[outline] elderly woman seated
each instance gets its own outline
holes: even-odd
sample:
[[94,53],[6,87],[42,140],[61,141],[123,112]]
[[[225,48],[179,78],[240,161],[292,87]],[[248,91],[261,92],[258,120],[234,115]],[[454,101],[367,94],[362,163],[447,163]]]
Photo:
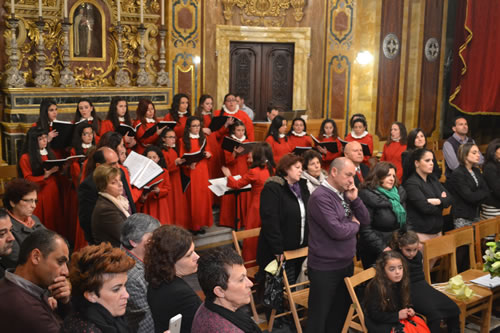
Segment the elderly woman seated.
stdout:
[[205,301],[199,308],[193,321],[191,333],[209,333],[216,332],[220,333],[257,332],[262,332],[257,325],[242,307],[250,303],[252,282],[247,277],[246,269],[242,258],[231,248],[224,247],[209,250],[198,260],[198,280],[206,297]]
[[127,271],[133,267],[135,263],[133,259],[129,257],[121,250],[113,247],[108,243],[101,243],[100,245],[88,246],[72,255],[69,272],[69,276],[72,287],[72,301],[76,311],[70,316],[65,319],[62,332],[82,333],[87,332],[111,332],[124,333],[131,332],[124,317],[129,296],[125,286],[127,279]]
[[129,215],[129,204],[128,199],[122,196],[123,190],[123,183],[122,185],[120,169],[106,165],[100,165],[95,170],[93,175],[95,184],[99,194],[95,207],[92,214],[91,227],[93,238],[96,244],[103,242],[109,242],[116,247],[120,247],[120,241],[121,229],[124,222]]

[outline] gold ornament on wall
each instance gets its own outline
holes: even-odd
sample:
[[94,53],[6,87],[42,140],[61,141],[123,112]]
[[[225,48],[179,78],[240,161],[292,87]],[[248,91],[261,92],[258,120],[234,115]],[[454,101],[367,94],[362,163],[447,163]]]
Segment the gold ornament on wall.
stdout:
[[302,19],[304,14],[304,8],[306,4],[306,0],[222,0],[224,18],[227,22],[232,19],[234,6],[239,8],[241,23],[253,26],[283,26],[287,12],[286,10],[292,7],[294,19],[299,23]]

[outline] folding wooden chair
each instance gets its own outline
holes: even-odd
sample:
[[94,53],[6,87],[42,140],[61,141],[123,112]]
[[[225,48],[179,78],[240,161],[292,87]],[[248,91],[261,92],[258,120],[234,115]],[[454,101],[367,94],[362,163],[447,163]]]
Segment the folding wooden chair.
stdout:
[[[309,288],[309,281],[310,280],[290,285],[285,269],[283,272],[284,294],[284,300],[287,300],[290,310],[276,315],[276,310],[273,309],[269,320],[268,331],[271,333],[275,319],[287,315],[292,314],[296,328],[297,333],[302,333],[302,329],[300,321],[305,319],[305,317],[300,318],[297,310],[296,305],[300,305],[304,311],[308,308]],[[289,260],[308,257],[308,247],[304,247],[296,250],[288,251],[284,251],[284,261]],[[296,289],[300,286],[303,289]]]
[[[461,312],[460,317],[461,332],[464,332],[465,326],[466,318],[481,311],[481,316],[480,321],[473,317],[469,319],[481,327],[481,333],[489,332],[489,328],[490,324],[492,307],[492,293],[489,289],[480,287],[475,285],[467,285],[473,290],[474,294],[472,297],[466,300],[460,299],[449,293],[441,287],[447,283],[435,286],[439,291],[443,292],[459,306]],[[424,242],[424,272],[427,282],[431,284],[430,271],[430,267],[429,263],[432,258],[443,256],[449,256],[449,270],[450,274],[448,278],[457,275],[455,247],[456,249],[455,235],[448,234],[443,236],[431,239]],[[465,283],[468,280],[464,279]]]
[[[240,256],[242,256],[242,252],[240,247],[239,242],[245,240],[243,239],[258,237],[260,233],[261,228],[254,228],[254,229],[235,231],[233,229],[232,234],[233,242],[235,249]],[[255,283],[255,276],[259,270],[259,266],[256,264],[256,260],[245,261],[244,263],[247,268],[247,276]],[[250,304],[252,312],[252,316],[257,323],[259,323],[259,317],[257,312],[255,303],[253,295],[254,291],[253,290],[251,297],[251,302]]]
[[[448,231],[445,235],[453,235],[455,243],[455,248],[458,248],[462,246],[468,246],[469,260],[469,271],[477,268],[477,265],[475,253],[474,232],[473,226],[466,226],[461,228]],[[465,275],[468,271],[459,273],[466,279]]]
[[364,333],[367,333],[368,331],[365,324],[364,315],[361,305],[358,299],[355,291],[355,287],[373,278],[376,273],[375,268],[370,268],[350,277],[344,278],[345,283],[349,292],[352,301],[345,323],[343,327],[342,333],[347,333],[350,327]]
[[483,258],[484,253],[482,247],[483,241],[487,236],[494,235],[496,240],[498,240],[499,235],[500,221],[500,217],[493,218],[481,221],[474,224],[475,236],[476,258],[477,263],[481,265],[484,263]]

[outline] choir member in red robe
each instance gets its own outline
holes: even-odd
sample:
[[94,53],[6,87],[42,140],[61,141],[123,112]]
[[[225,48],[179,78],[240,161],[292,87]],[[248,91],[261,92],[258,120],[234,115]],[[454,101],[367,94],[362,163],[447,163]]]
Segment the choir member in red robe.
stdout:
[[[238,217],[242,227],[245,225],[245,220],[250,197],[248,192],[245,192],[238,194],[238,212],[235,212],[235,196],[232,194],[222,196],[219,223],[220,226],[233,227],[235,226],[235,213]],[[248,154],[242,154],[244,147],[239,147],[230,152],[224,150],[225,162],[224,164],[233,175],[238,175],[242,176],[248,172],[247,158],[248,160]],[[244,123],[237,119],[229,128],[231,138],[239,142],[249,142],[246,136]]]
[[65,223],[63,214],[64,202],[59,190],[58,181],[58,175],[59,167],[55,166],[47,170],[43,166],[43,161],[57,158],[48,145],[48,133],[43,129],[36,127],[32,127],[27,134],[27,147],[24,154],[20,158],[19,163],[19,167],[24,178],[39,185],[40,190],[38,194],[38,204],[33,214],[39,217],[40,221],[48,228],[61,234],[65,234]]
[[152,145],[157,141],[162,129],[158,128],[157,129],[154,134],[146,137],[144,136],[146,131],[157,124],[156,111],[153,103],[149,100],[141,99],[138,104],[136,115],[136,119],[134,123],[134,127],[137,127],[137,144],[135,149],[137,153],[142,154],[148,146]]
[[150,191],[143,191],[143,195],[142,195],[137,208],[141,212],[147,214],[159,220],[162,225],[167,224],[172,224],[171,217],[169,210],[168,197],[171,190],[170,180],[165,159],[160,148],[154,145],[151,145],[145,149],[144,155],[156,163],[163,168],[164,172],[149,183],[149,184],[153,184],[161,180],[159,184],[154,186]]
[[[260,208],[260,195],[266,181],[273,173],[274,167],[272,158],[270,158],[272,151],[269,144],[263,142],[257,144],[253,149],[249,157],[252,161],[249,169],[247,173],[243,175],[241,179],[235,180],[228,168],[223,168],[223,172],[228,179],[228,187],[239,189],[251,183],[252,188],[250,194],[250,205],[247,212],[245,230],[261,227]],[[258,238],[245,240],[243,244],[243,257],[245,261],[254,260],[256,256]]]
[[[52,100],[48,99],[43,99],[40,105],[40,111],[38,120],[31,127],[39,127],[43,129],[48,132],[48,140],[49,144],[58,134],[57,130],[53,129],[53,121],[57,120],[58,111],[56,102]],[[53,149],[54,152],[57,158],[63,158],[66,156],[66,152],[62,149]]]
[[321,142],[336,142],[338,151],[337,153],[333,153],[322,147],[318,145],[316,147],[322,155],[322,160],[321,165],[324,170],[328,171],[331,163],[334,159],[341,156],[342,152],[342,147],[341,143],[338,138],[338,131],[336,123],[333,119],[324,119],[320,127],[319,137],[317,139]]
[[[196,233],[202,233],[206,232],[200,227],[205,226],[209,227],[213,224],[212,205],[212,197],[211,192],[208,187],[209,185],[208,160],[211,156],[209,149],[205,144],[204,153],[204,158],[198,162],[191,163],[190,165],[183,165],[183,171],[190,179],[190,183],[186,192],[189,210],[190,224],[189,229]],[[179,153],[182,158],[184,153],[193,153],[199,151],[201,147],[206,139],[204,134],[201,130],[201,122],[199,118],[192,116],[187,119],[184,135],[181,144]]]
[[401,185],[402,181],[403,174],[402,157],[402,153],[406,150],[407,146],[407,131],[405,125],[400,122],[394,122],[391,126],[391,133],[389,138],[384,146],[381,161],[385,161],[390,162],[396,167],[396,174]]
[[[113,97],[110,103],[109,110],[104,121],[102,121],[101,126],[101,130],[100,134],[101,136],[105,133],[110,131],[114,132],[118,131],[120,124],[124,124],[133,127],[133,125],[128,107],[128,103],[126,99],[122,97]],[[125,135],[123,138],[127,149],[133,148],[136,144],[135,137],[132,135]]]
[[307,129],[305,120],[299,117],[294,119],[293,119],[291,128],[287,135],[288,137],[288,144],[292,152],[296,147],[312,147],[312,141],[311,137],[307,133]]
[[170,193],[167,197],[169,210],[173,224],[188,229],[189,225],[188,206],[185,193],[183,191],[180,173],[180,166],[185,160],[180,159],[177,151],[176,150],[176,143],[177,139],[174,130],[170,129],[166,129],[160,134],[160,138],[157,144],[160,146],[167,165],[171,187]]
[[287,121],[281,116],[276,116],[271,123],[265,141],[270,144],[274,158],[275,165],[277,165],[280,159],[285,155],[292,151],[288,143],[288,138],[286,135],[287,125]]
[[101,121],[96,112],[94,107],[92,103],[89,99],[81,99],[78,103],[74,118],[74,124],[84,120],[91,124],[94,130],[96,143],[98,143],[100,138],[101,128]]
[[367,124],[365,116],[361,114],[356,114],[352,116],[350,121],[351,131],[345,138],[346,142],[356,141],[360,143],[368,145],[370,151],[370,155],[364,155],[363,162],[365,165],[370,166],[369,162],[368,162],[373,153],[373,138],[371,134],[367,130]]
[[[234,94],[229,93],[224,96],[224,104],[221,110],[214,111],[214,117],[221,116],[227,116],[236,118],[240,120],[244,123],[247,133],[248,138],[251,142],[255,141],[254,134],[254,128],[253,123],[249,116],[243,110],[239,110],[239,106],[237,102]],[[227,131],[226,133],[222,133],[227,136]]]
[[176,125],[174,129],[177,137],[179,140],[183,137],[187,119],[191,116],[189,98],[186,94],[179,93],[173,96],[171,111],[165,115],[164,120],[167,121],[176,121]]

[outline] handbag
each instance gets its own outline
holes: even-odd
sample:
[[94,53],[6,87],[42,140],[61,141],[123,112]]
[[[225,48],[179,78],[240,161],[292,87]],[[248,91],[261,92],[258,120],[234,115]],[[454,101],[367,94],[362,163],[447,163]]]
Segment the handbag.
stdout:
[[400,324],[391,331],[391,333],[430,333],[430,330],[423,319],[417,316],[413,316],[413,317],[406,319],[399,320]]
[[281,264],[275,274],[272,274],[266,271],[264,286],[263,304],[268,307],[278,310],[278,311],[282,309],[283,303],[283,290],[284,286],[283,281],[283,276],[282,272],[284,268],[285,264]]

